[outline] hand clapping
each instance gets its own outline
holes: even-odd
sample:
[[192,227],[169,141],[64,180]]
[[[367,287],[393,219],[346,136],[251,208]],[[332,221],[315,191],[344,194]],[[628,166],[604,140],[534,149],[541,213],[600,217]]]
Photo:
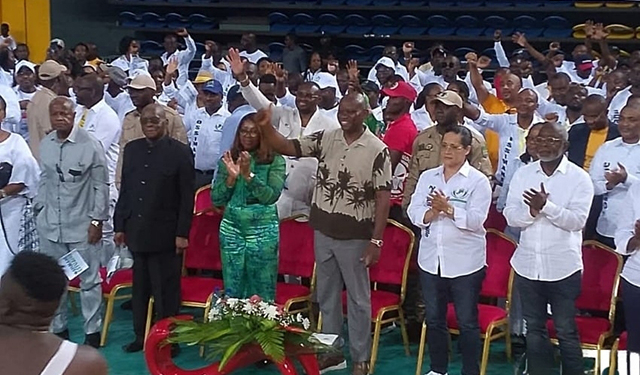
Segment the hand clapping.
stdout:
[[429,197],[431,202],[431,207],[438,212],[442,212],[446,213],[450,207],[448,198],[446,196],[442,191],[437,190],[432,193]]
[[606,172],[605,171],[606,186],[607,190],[611,190],[620,183],[624,183],[627,179],[627,175],[626,168],[618,162],[618,169]]
[[540,191],[536,191],[535,189],[531,189],[523,193],[524,203],[530,207],[530,212],[533,217],[537,216],[543,208],[547,202],[547,199],[549,195],[545,190],[543,183],[540,183]]

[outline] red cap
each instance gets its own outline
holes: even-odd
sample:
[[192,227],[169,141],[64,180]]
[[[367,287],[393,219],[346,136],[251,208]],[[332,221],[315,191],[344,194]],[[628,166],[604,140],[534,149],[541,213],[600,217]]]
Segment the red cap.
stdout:
[[381,90],[382,93],[390,97],[402,97],[412,102],[414,102],[417,96],[415,89],[409,84],[403,81],[399,81],[395,83],[390,87],[386,87]]

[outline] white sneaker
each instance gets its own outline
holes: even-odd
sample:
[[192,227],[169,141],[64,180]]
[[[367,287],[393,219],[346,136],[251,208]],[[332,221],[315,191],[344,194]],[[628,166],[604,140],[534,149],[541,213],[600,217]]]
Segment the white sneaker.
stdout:
[[435,373],[437,372],[431,371],[428,373],[424,375],[449,375],[445,373],[446,374]]

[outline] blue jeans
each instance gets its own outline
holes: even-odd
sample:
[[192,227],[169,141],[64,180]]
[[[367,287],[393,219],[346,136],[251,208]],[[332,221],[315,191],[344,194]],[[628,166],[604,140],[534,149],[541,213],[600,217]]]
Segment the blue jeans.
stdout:
[[559,374],[555,365],[553,348],[551,343],[546,325],[548,317],[547,312],[547,304],[551,304],[552,317],[559,342],[563,375],[584,375],[583,358],[575,319],[576,311],[575,302],[581,292],[581,272],[577,272],[566,278],[558,281],[549,282],[532,280],[516,275],[516,286],[519,290],[523,300],[523,314],[527,329],[526,337],[528,366],[530,375],[546,375]]
[[427,325],[427,337],[431,371],[442,374],[447,373],[448,363],[448,350],[449,336],[446,317],[447,313],[447,305],[450,299],[453,301],[460,333],[458,342],[463,362],[462,375],[479,375],[480,339],[480,329],[478,321],[478,311],[477,307],[481,288],[485,275],[485,268],[469,275],[453,278],[444,278],[438,275],[431,274],[424,271],[420,271],[425,307],[425,318]]

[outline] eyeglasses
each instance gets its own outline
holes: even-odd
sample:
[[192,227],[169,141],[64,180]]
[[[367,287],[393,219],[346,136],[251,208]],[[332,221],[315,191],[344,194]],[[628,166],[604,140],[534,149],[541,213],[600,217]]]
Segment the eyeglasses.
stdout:
[[446,151],[452,150],[454,151],[458,151],[464,149],[464,147],[465,146],[452,144],[442,143],[441,146],[442,149]]
[[240,134],[241,136],[250,137],[255,137],[259,136],[259,132],[258,131],[254,131],[240,130]]
[[562,139],[553,137],[539,137],[539,136],[531,139],[532,142],[539,144],[543,144],[547,143],[552,144],[557,144],[563,141]]

